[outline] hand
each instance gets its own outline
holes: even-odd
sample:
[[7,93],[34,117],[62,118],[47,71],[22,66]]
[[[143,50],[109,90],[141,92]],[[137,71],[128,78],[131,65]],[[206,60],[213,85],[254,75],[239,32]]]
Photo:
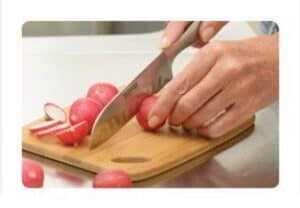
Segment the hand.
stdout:
[[197,129],[201,135],[214,138],[222,136],[235,127],[252,116],[257,111],[272,103],[278,99],[279,64],[278,63],[278,34],[275,35],[255,38],[232,42],[211,42],[201,48],[189,64],[166,86],[157,102],[149,114],[149,125],[154,126],[162,120],[168,118],[170,125],[182,125],[187,129]]
[[[178,40],[185,30],[192,22],[184,21],[180,21],[182,22],[169,22],[167,25],[160,43],[160,47],[162,48],[166,48],[170,46]],[[194,45],[197,47],[201,47],[207,43],[227,22],[223,21],[210,21],[212,22],[206,21],[208,22],[201,22],[199,29],[199,41]]]

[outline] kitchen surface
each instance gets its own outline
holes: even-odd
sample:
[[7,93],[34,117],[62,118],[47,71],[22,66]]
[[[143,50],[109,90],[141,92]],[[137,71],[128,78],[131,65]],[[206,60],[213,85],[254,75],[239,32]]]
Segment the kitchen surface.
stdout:
[[[91,84],[101,81],[108,81],[117,86],[125,85],[136,76],[159,51],[158,46],[162,31],[144,33],[93,35],[59,36],[27,36],[23,38],[23,123],[25,124],[43,116],[43,105],[47,102],[54,102],[62,106],[69,106],[75,99],[85,96],[86,90]],[[279,176],[278,169],[278,136],[278,102],[262,110],[256,114],[255,129],[243,140],[204,163],[199,165],[181,168],[173,174],[167,174],[163,177],[144,184],[151,187],[273,187],[277,185]],[[35,159],[41,162],[45,171],[45,187],[91,187],[93,175],[84,171],[50,160],[24,152],[23,157]],[[246,22],[234,22],[229,24],[214,38],[218,40],[236,40],[256,36],[256,34]],[[173,74],[178,73],[192,57],[197,49],[193,48],[188,48],[177,57],[173,65]],[[143,186],[142,183],[135,186]]]

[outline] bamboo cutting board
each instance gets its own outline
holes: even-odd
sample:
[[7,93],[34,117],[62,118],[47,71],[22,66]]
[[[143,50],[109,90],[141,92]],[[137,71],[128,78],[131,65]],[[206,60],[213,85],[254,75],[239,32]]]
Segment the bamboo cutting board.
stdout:
[[42,118],[23,127],[22,132],[22,146],[23,150],[48,158],[71,165],[90,172],[96,173],[102,170],[109,169],[123,169],[130,175],[133,181],[141,181],[165,172],[182,164],[196,157],[200,157],[207,158],[207,156],[212,157],[220,151],[216,151],[227,144],[237,136],[254,125],[254,118],[253,118],[244,123],[223,137],[215,139],[207,139],[180,129],[171,129],[166,125],[161,129],[155,133],[143,131],[137,122],[134,118],[110,139],[95,149],[89,151],[89,137],[79,147],[71,147],[62,145],[55,137],[50,136],[39,139],[28,132],[29,127],[43,121]]

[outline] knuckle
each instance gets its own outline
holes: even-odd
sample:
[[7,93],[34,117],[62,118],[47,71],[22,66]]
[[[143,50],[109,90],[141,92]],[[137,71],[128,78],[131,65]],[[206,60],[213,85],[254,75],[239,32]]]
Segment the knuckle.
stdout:
[[193,125],[193,122],[187,121],[185,122],[184,122],[182,126],[184,127],[182,128],[188,129],[192,129],[196,127]]
[[219,54],[223,54],[227,49],[227,44],[223,42],[222,42],[214,41],[216,42],[212,42],[208,43],[208,46],[207,46],[209,49],[210,50],[214,53]]
[[204,106],[200,108],[195,116],[195,118],[197,121],[197,123],[202,124],[200,125],[204,124],[204,122],[208,119],[208,115],[209,116],[211,111],[212,111],[211,109],[212,107],[208,105],[204,105]]
[[212,126],[208,126],[210,127],[207,127],[206,132],[206,136],[208,136],[210,138],[217,138],[222,136],[223,132],[218,128]]
[[245,64],[240,60],[236,58],[232,57],[228,57],[227,60],[226,66],[224,71],[223,73],[229,74],[231,76],[235,76],[241,73],[245,66]]
[[181,101],[180,99],[177,105],[177,108],[179,113],[185,114],[190,112],[193,106],[192,106],[191,102],[181,99]]
[[198,116],[192,116],[192,117],[188,119],[188,120],[183,123],[183,125],[184,127],[189,129],[194,128],[201,126],[201,121],[200,121]]
[[192,129],[193,127],[192,123],[189,121],[187,121],[183,123],[183,127],[186,129]]
[[176,120],[174,119],[174,115],[171,115],[168,120],[168,122],[169,126],[174,127],[176,127],[180,125],[180,123]]
[[215,106],[210,103],[211,104],[206,104],[201,110],[200,108],[199,115],[202,119],[203,117],[203,120],[209,119],[207,118],[212,115],[215,109]]
[[179,76],[175,77],[172,81],[173,82],[169,84],[168,87],[169,92],[173,95],[181,94],[188,89],[187,83],[188,83],[186,78],[183,76]]

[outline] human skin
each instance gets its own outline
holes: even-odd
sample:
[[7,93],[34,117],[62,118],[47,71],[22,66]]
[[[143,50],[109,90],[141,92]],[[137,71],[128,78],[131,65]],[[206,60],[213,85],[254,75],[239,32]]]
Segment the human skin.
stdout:
[[[169,22],[167,25],[163,35],[160,42],[160,47],[162,48],[166,48],[170,46],[178,40],[185,30],[192,22],[182,21],[178,21],[176,22]],[[225,21],[208,21],[204,22],[201,22],[201,23],[198,29],[198,41],[193,45],[197,47],[201,47],[204,45],[228,22]]]
[[178,126],[182,125],[185,129],[197,129],[201,135],[214,138],[222,136],[237,126],[242,122],[248,119],[261,109],[269,105],[278,99],[279,76],[278,49],[278,34],[268,36],[258,37],[236,41],[212,41],[206,44],[197,52],[193,58],[178,75],[173,78],[163,91],[158,100],[149,114],[149,125],[154,126],[162,120],[168,118],[169,124],[173,126]]

